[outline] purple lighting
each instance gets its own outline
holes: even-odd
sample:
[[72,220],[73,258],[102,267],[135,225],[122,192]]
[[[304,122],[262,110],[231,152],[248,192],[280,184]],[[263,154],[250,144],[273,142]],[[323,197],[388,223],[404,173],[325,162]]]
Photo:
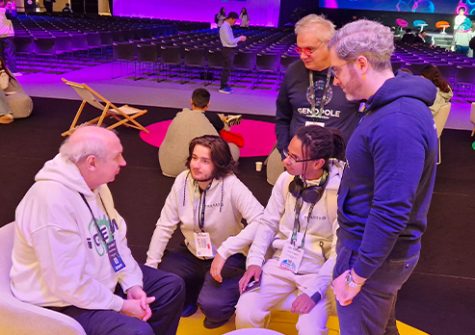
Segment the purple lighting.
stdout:
[[239,1],[235,0],[198,0],[136,0],[132,1],[128,0],[114,0],[113,9],[115,16],[123,16],[165,19],[204,22],[213,22],[214,15],[221,7],[225,7],[226,13],[233,11],[239,13],[244,6],[248,11],[251,25],[268,26],[276,27],[278,23],[280,0]]

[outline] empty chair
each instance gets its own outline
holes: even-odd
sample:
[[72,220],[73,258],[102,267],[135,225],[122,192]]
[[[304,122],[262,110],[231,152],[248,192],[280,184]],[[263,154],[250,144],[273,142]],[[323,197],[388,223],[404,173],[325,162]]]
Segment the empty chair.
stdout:
[[34,51],[36,55],[45,56],[57,55],[56,54],[56,50],[55,46],[56,42],[56,38],[51,36],[46,36],[44,37],[38,37],[34,38],[35,47],[35,51]]
[[283,55],[282,54],[280,63],[281,65],[281,73],[284,74],[289,65],[296,61],[300,59],[300,57],[298,56],[287,55]]
[[103,123],[106,117],[111,117],[115,119],[115,122],[107,127],[107,129],[113,129],[119,126],[123,125],[147,132],[149,131],[138,122],[135,119],[147,113],[147,110],[138,109],[127,105],[119,107],[84,83],[78,83],[66,80],[64,77],[62,81],[67,85],[74,89],[79,96],[83,99],[81,104],[68,130],[62,133],[62,136],[69,136],[77,127],[85,107],[87,103],[100,111],[99,116],[83,122],[82,124],[102,126]]
[[280,64],[281,58],[280,54],[273,54],[258,54],[256,58],[256,68],[258,76],[257,80],[255,85],[257,85],[261,82],[264,75],[273,75],[280,76]]
[[175,68],[178,70],[178,74],[181,75],[182,59],[182,47],[173,45],[174,46],[162,46],[161,59],[165,69],[165,78],[168,78],[170,73],[171,73],[173,68]]
[[10,223],[0,228],[0,297],[0,328],[2,334],[31,334],[42,335],[53,334],[76,335],[85,335],[85,331],[77,321],[70,317],[55,311],[45,308],[22,302],[14,297],[11,292],[9,275],[12,264],[11,258],[13,245],[14,233],[14,224]]
[[[153,43],[148,44],[137,44],[137,58],[136,60],[139,64],[138,68],[140,73],[143,74],[143,69],[144,65],[150,65],[152,74],[157,73],[157,67],[159,62],[159,58],[157,46]],[[135,79],[138,79],[136,73]],[[137,66],[136,69],[137,71]]]
[[456,82],[455,88],[456,94],[464,100],[470,101],[470,102],[474,100],[475,96],[475,66],[465,66],[461,67],[457,67],[458,69],[455,79],[455,84]]
[[206,53],[204,49],[200,48],[186,48],[184,54],[184,66],[187,71],[189,78],[192,78],[193,73],[192,69],[198,69],[199,72],[207,73],[206,57]]
[[99,49],[101,56],[102,54],[102,45],[100,33],[96,32],[89,32],[85,33],[86,37],[87,45],[89,51],[91,51],[91,53],[95,50]]
[[30,36],[15,36],[14,38],[15,52],[17,54],[23,54],[27,56],[34,52],[34,39]]
[[252,51],[238,51],[234,59],[234,68],[235,70],[239,70],[238,75],[239,78],[242,78],[243,75],[248,74],[254,73],[256,66],[256,62],[257,56],[256,52]]
[[120,65],[124,63],[126,64],[126,75],[128,72],[128,67],[129,63],[133,63],[135,68],[136,64],[135,62],[136,58],[136,43],[134,42],[124,42],[122,43],[113,43],[113,56],[114,60],[118,61]]

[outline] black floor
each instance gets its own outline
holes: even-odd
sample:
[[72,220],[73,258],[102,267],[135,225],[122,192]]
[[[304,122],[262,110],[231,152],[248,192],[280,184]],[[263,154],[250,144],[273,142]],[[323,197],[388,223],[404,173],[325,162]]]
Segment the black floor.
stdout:
[[[429,216],[429,227],[423,239],[422,257],[416,271],[400,293],[397,309],[398,319],[431,334],[475,335],[475,266],[474,262],[475,216],[475,151],[470,148],[472,140],[468,131],[445,130],[442,139],[442,155],[443,163],[439,166],[436,186]],[[35,174],[47,160],[55,155],[62,140],[60,133],[68,128],[79,102],[41,98],[34,98],[35,108],[32,116],[24,120],[18,120],[7,126],[0,125],[0,226],[13,220],[15,207],[32,183]],[[118,130],[125,149],[125,157],[128,163],[111,187],[117,207],[128,223],[129,242],[136,258],[143,262],[153,229],[173,180],[162,175],[158,164],[157,150],[141,141],[136,130],[122,127]],[[265,172],[255,173],[254,162],[264,157],[240,159],[239,176],[262,203],[266,204],[271,188],[265,181]],[[141,118],[141,122],[146,125],[156,121],[173,117],[177,110],[161,109],[151,107],[147,115]],[[269,121],[269,117],[252,117]]]

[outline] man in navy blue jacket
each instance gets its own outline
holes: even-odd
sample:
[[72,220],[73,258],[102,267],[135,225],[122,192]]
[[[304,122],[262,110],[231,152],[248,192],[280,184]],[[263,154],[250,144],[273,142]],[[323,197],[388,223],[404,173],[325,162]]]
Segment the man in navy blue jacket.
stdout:
[[360,20],[348,24],[339,30],[329,44],[332,64],[335,75],[334,83],[341,87],[349,100],[367,100],[366,112],[349,141],[346,154],[347,160],[338,195],[338,218],[339,222],[337,254],[333,285],[342,335],[383,334],[398,334],[395,321],[395,305],[397,293],[413,271],[418,261],[421,245],[421,237],[426,228],[428,212],[435,181],[437,150],[437,136],[433,120],[428,106],[433,103],[436,93],[434,86],[424,78],[402,73],[394,77],[391,67],[390,58],[394,49],[393,36],[389,28],[378,23],[366,20]]

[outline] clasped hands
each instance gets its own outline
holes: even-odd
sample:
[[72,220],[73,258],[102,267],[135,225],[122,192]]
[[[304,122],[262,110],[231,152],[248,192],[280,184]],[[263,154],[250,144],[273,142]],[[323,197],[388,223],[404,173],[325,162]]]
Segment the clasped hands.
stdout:
[[143,321],[147,321],[152,315],[151,309],[149,305],[155,301],[155,297],[148,297],[144,291],[141,286],[134,286],[127,290],[127,298],[124,302],[122,308],[120,312],[128,316],[134,317]]

